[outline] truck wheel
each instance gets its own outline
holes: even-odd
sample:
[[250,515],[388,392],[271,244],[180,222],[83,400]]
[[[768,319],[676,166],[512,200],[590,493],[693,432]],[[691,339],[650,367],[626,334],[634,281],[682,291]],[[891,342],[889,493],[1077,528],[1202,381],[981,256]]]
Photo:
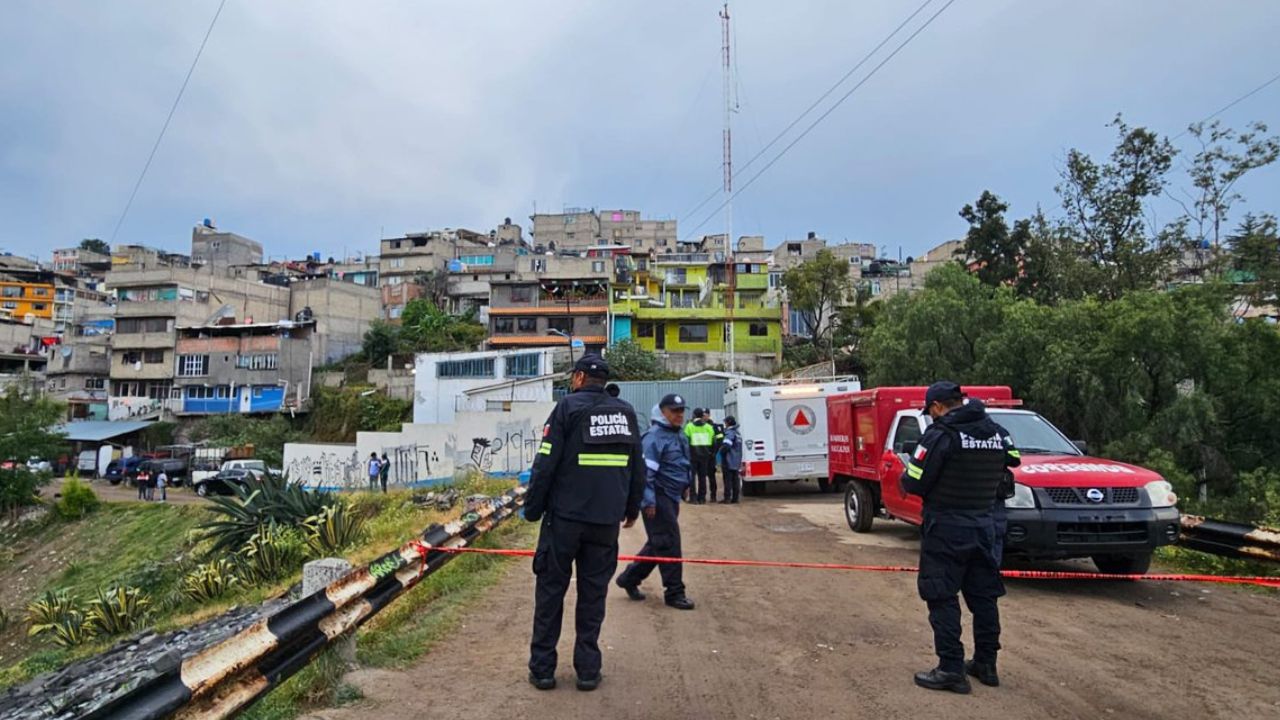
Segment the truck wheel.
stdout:
[[1152,557],[1151,553],[1141,553],[1137,554],[1096,555],[1091,558],[1100,572],[1105,574],[1136,575],[1146,574],[1150,568]]
[[849,482],[846,488],[844,505],[846,520],[852,531],[859,533],[864,533],[870,531],[874,517],[874,510],[872,494],[866,483],[859,481]]

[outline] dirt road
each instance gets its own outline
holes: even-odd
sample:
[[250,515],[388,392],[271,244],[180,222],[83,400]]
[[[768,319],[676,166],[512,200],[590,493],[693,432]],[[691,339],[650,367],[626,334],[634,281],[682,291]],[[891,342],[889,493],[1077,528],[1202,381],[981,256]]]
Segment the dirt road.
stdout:
[[[645,584],[650,600],[636,604],[612,587],[602,640],[606,681],[596,693],[580,693],[573,688],[571,608],[560,647],[559,689],[536,692],[525,680],[533,585],[528,561],[521,561],[465,620],[465,626],[416,664],[398,671],[358,671],[350,677],[367,696],[356,705],[313,714],[327,720],[365,720],[369,718],[497,718],[618,720],[624,718],[1055,718],[1280,717],[1280,691],[1274,659],[1280,632],[1280,594],[1170,583],[1011,582],[1002,606],[1005,649],[1001,656],[1002,688],[975,687],[970,697],[926,691],[912,685],[911,674],[933,663],[931,636],[913,575],[689,566],[684,577],[699,608],[684,613],[662,606],[656,572]],[[688,556],[915,565],[915,532],[904,525],[879,521],[873,534],[856,536],[844,525],[838,496],[797,493],[748,499],[740,506],[683,507],[682,522]],[[622,552],[638,551],[643,539],[640,527],[623,533]]]
[[[137,487],[126,483],[114,485],[103,479],[96,479],[88,482],[101,501],[108,502],[143,502],[137,498]],[[200,497],[188,487],[184,486],[167,488],[167,495],[166,502],[181,504],[192,504],[206,502],[205,498]],[[52,497],[55,493],[59,493],[65,478],[55,478],[45,490],[46,495]],[[159,497],[158,489],[155,496]]]

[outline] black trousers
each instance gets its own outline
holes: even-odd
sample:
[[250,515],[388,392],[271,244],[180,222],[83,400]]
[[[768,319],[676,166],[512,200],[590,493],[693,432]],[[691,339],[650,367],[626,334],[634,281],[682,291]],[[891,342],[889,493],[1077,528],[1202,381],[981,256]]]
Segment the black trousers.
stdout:
[[691,458],[694,470],[696,481],[695,497],[700,502],[705,501],[707,497],[708,482],[710,483],[710,497],[714,500],[717,490],[714,457],[709,452],[705,453],[695,451]]
[[961,635],[961,614],[957,593],[962,594],[973,617],[974,661],[994,664],[999,648],[1000,628],[997,599],[1005,593],[995,554],[995,530],[993,526],[971,527],[943,523],[926,519],[922,531],[918,586],[919,595],[927,604],[940,668],[946,672],[962,673],[965,653]]
[[741,479],[739,471],[730,469],[725,465],[721,466],[723,478],[723,482],[725,489],[725,497],[729,502],[738,501],[740,497],[741,487]]
[[543,519],[533,565],[536,577],[535,604],[529,666],[531,672],[538,677],[553,677],[557,664],[557,646],[561,633],[564,599],[576,563],[578,572],[575,626],[574,667],[579,677],[594,677],[600,672],[602,661],[598,638],[605,616],[605,603],[608,585],[617,568],[619,526],[585,523],[554,517],[548,513]]
[[382,471],[379,476],[381,486],[381,490],[384,495],[387,491],[387,488],[389,472],[387,471]]
[[[679,503],[659,493],[656,499],[655,516],[651,519],[643,518],[648,540],[637,555],[652,557],[682,557],[681,539],[678,521]],[[619,584],[636,587],[658,567],[662,579],[665,599],[670,600],[685,596],[685,586],[682,580],[682,563],[632,562],[618,578]]]

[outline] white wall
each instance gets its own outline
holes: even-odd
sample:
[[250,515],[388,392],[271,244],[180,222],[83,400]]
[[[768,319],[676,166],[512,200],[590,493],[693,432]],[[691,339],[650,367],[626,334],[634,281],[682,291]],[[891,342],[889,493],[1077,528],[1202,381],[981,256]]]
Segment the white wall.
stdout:
[[[540,374],[550,374],[552,366],[550,349],[538,350],[525,349],[516,351],[493,351],[462,353],[439,353],[421,354],[415,357],[414,423],[451,423],[457,411],[484,410],[484,399],[477,400],[464,394],[468,390],[500,384],[506,379],[504,357],[532,352],[542,354]],[[476,359],[496,358],[494,376],[481,378],[438,378],[436,368],[437,362]],[[516,403],[552,402],[552,381],[548,380],[522,383],[493,391]]]
[[370,453],[386,454],[390,462],[389,487],[399,488],[434,484],[449,481],[457,474],[474,469],[501,476],[514,476],[530,468],[542,437],[542,429],[555,404],[550,402],[516,404],[511,412],[457,412],[450,423],[405,424],[400,432],[360,432],[355,445],[339,445],[290,443],[285,446],[284,460],[286,473],[310,487],[354,490],[368,487],[366,466]]

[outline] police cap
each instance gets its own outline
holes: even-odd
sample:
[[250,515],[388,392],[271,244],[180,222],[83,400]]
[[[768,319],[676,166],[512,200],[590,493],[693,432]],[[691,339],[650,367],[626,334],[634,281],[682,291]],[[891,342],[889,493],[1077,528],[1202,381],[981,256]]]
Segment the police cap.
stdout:
[[582,372],[589,376],[605,379],[609,378],[610,372],[609,367],[605,361],[601,356],[593,354],[588,354],[576,361],[573,368],[575,372]]
[[686,409],[686,404],[684,398],[678,394],[672,393],[664,396],[659,403],[659,408]]
[[931,405],[936,402],[944,402],[962,399],[964,396],[960,386],[954,382],[948,381],[938,381],[929,386],[925,395],[925,402],[921,412],[926,412]]

